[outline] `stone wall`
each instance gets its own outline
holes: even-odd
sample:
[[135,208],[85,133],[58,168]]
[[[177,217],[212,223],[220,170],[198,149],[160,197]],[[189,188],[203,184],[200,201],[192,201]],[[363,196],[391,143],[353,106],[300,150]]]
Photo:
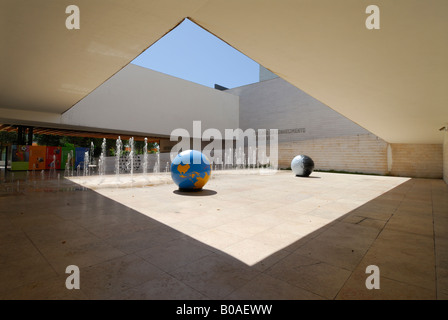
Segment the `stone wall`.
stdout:
[[442,144],[390,144],[390,151],[388,154],[388,143],[372,134],[349,136],[342,137],[289,142],[285,143],[279,143],[279,168],[287,168],[295,155],[305,154],[314,159],[316,170],[328,170],[377,174],[421,178],[443,178],[448,182],[448,149],[446,140],[444,150]]
[[392,163],[391,174],[397,176],[403,176],[421,178],[442,178],[443,174],[443,144],[391,144],[392,152]]
[[304,154],[309,156],[314,160],[316,170],[327,170],[379,174],[387,174],[388,170],[387,165],[387,143],[383,140],[378,138],[372,134],[362,134],[364,135],[346,136],[331,138],[317,139],[279,143],[279,168],[285,168],[290,167],[291,160],[298,154]]
[[298,154],[306,154],[314,160],[317,169],[338,171],[394,175],[399,176],[429,178],[442,178],[445,165],[445,180],[448,180],[448,153],[447,138],[445,138],[445,147],[441,144],[390,144],[360,126],[309,95],[280,78],[276,78],[226,91],[239,96],[239,122],[242,129],[279,129],[278,141],[279,145],[279,168],[285,168],[290,167],[291,160]]

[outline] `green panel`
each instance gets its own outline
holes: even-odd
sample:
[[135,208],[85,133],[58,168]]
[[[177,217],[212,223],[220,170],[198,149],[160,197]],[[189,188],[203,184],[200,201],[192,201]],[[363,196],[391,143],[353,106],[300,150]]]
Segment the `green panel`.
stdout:
[[11,165],[11,170],[28,170],[29,163],[27,162],[12,162]]
[[76,148],[66,147],[62,147],[62,151],[61,166],[60,168],[65,170],[66,166],[68,155],[70,152],[71,151],[73,151],[71,162],[72,162],[72,166],[74,165],[75,149]]

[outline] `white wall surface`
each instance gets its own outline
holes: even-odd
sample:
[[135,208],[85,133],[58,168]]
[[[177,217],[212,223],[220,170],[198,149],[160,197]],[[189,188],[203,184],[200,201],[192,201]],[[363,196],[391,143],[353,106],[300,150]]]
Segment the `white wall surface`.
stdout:
[[[240,96],[240,125],[242,129],[252,128],[255,129],[279,129],[279,141],[293,141],[314,139],[331,138],[342,136],[349,136],[363,134],[369,134],[369,132],[352,121],[338,113],[314,98],[280,78],[273,79],[228,90],[229,93],[235,94]],[[282,129],[305,129],[304,132],[283,134],[281,132]]]
[[277,75],[270,71],[266,68],[264,66],[260,65],[259,68],[259,81],[264,81],[276,78],[278,77]]
[[185,128],[192,135],[193,120],[202,120],[202,131],[208,128],[215,128],[223,131],[227,128],[237,128],[239,124],[239,97],[234,95],[197,84],[135,65],[130,64],[108,80],[76,105],[62,115],[62,123],[76,126],[129,131],[148,134],[170,135],[175,128]]

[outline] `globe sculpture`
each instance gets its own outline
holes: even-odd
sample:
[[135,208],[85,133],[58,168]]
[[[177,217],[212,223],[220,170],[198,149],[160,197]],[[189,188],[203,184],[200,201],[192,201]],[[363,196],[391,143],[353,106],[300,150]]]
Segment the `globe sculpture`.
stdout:
[[304,155],[299,155],[295,157],[294,157],[292,161],[291,162],[291,168],[295,175],[297,176],[304,177],[308,177],[312,172],[314,168],[314,163],[312,159],[308,156]]
[[178,186],[180,191],[200,191],[210,178],[211,174],[211,167],[210,162],[206,156],[199,151],[193,150],[187,150],[178,154],[173,160],[171,164],[171,176],[174,183]]

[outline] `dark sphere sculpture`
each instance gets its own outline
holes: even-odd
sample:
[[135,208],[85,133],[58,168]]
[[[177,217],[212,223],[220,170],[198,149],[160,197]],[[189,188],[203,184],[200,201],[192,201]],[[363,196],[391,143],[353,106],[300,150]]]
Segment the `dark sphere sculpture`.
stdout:
[[314,163],[312,159],[308,156],[304,155],[299,155],[295,157],[294,157],[292,161],[291,162],[291,168],[295,175],[298,176],[303,177],[307,177],[313,172],[314,168]]

